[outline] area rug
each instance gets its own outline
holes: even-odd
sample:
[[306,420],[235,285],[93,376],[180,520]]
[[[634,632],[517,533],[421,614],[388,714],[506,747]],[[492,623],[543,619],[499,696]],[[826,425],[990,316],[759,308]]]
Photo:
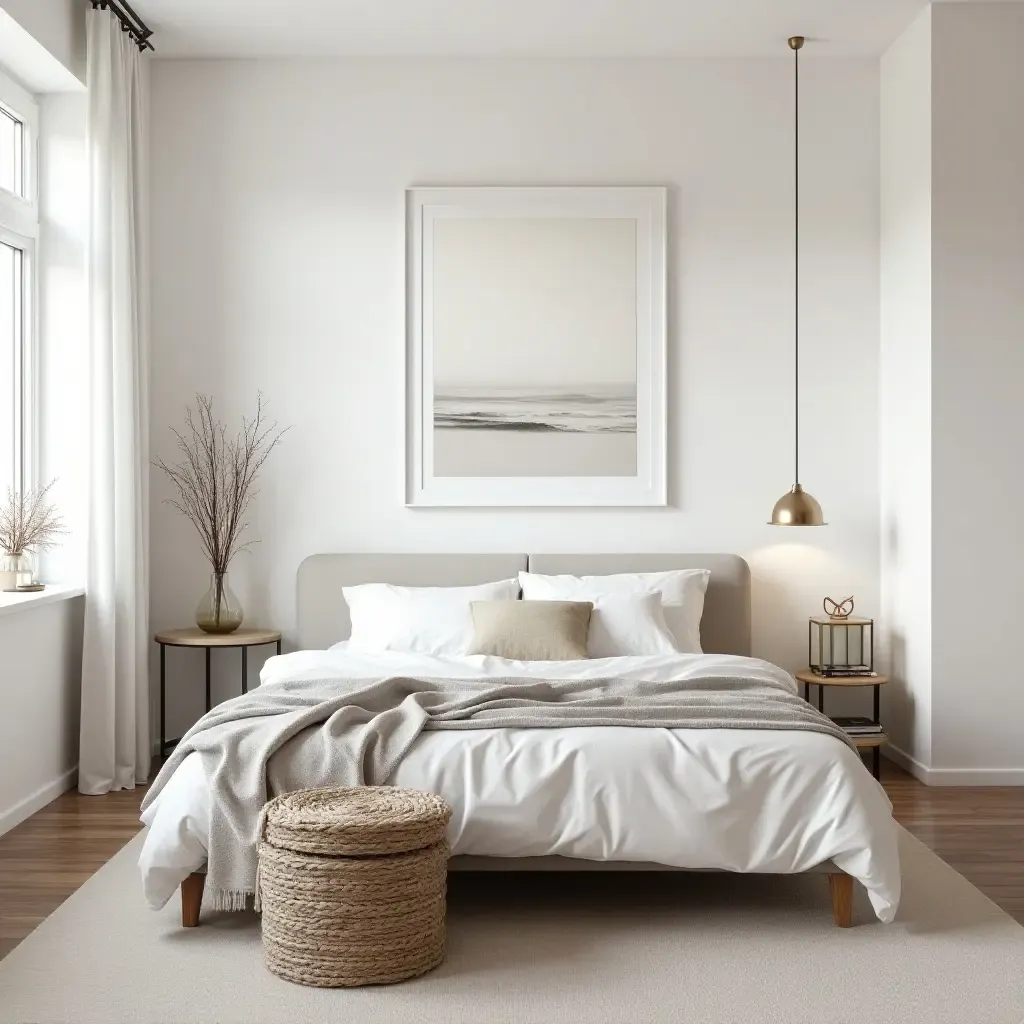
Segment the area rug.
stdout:
[[447,961],[428,976],[396,986],[354,990],[311,990],[277,979],[263,968],[258,920],[253,914],[205,914],[199,929],[180,929],[176,902],[156,914],[142,904],[136,864],[142,837],[135,839],[0,963],[0,1022],[99,1024],[211,1024],[341,1021],[350,1024],[700,1024],[850,1024],[867,1020],[877,1024],[1019,1024],[1024,1018],[1024,929],[907,832],[901,832],[904,897],[896,924],[877,924],[859,885],[854,929],[833,927],[825,876],[782,877],[691,874],[452,875],[450,888]]

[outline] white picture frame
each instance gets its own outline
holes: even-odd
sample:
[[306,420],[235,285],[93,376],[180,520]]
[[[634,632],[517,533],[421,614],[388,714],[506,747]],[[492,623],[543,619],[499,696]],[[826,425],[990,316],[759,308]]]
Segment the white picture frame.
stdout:
[[663,506],[667,504],[666,341],[666,188],[611,185],[607,187],[436,187],[407,189],[406,505],[416,507],[480,507]]

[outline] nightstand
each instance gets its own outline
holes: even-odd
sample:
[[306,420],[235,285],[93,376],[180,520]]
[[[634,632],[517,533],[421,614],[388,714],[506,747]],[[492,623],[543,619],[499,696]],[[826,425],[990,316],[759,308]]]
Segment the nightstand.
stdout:
[[[818,688],[818,697],[817,704],[819,711],[824,712],[824,687],[873,687],[873,709],[872,722],[880,723],[880,687],[889,682],[889,677],[879,674],[868,676],[834,676],[828,677],[819,675],[808,669],[796,673],[795,677],[803,686],[805,700],[810,700],[810,687],[815,684]],[[864,736],[850,736],[858,750],[872,750],[872,774],[878,780],[880,773],[880,749],[887,741],[887,736],[883,733]]]
[[276,654],[281,655],[281,633],[274,630],[247,628],[240,628],[229,634],[210,634],[196,627],[158,632],[153,639],[160,645],[160,758],[165,757],[167,742],[165,736],[165,651],[167,646],[203,648],[205,652],[205,680],[206,712],[211,711],[211,653],[213,648],[241,648],[241,693],[247,692],[248,672],[247,656],[249,647],[276,643]]

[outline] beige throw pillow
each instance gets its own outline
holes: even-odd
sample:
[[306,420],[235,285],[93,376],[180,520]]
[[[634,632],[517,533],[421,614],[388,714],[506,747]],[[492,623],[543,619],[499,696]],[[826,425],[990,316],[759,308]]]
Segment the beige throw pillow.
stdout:
[[491,600],[470,602],[470,606],[474,627],[474,638],[467,654],[491,655],[514,660],[529,661],[587,660],[587,634],[593,606],[592,602]]

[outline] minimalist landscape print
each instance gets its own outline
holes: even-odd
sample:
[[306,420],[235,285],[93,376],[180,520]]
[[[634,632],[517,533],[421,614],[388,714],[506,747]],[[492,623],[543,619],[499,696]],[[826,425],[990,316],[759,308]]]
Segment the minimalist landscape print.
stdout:
[[465,186],[410,188],[406,194],[407,233],[406,500],[411,507],[635,507],[667,504],[666,317],[667,189],[661,186]]
[[564,387],[480,387],[452,388],[443,393],[435,392],[434,423],[438,427],[508,430],[563,431],[581,433],[636,433],[636,386],[584,385],[575,390]]
[[433,439],[434,475],[444,477],[631,477],[637,474],[637,341],[635,221],[627,219],[550,217],[513,219],[463,218],[436,221],[433,238]]

